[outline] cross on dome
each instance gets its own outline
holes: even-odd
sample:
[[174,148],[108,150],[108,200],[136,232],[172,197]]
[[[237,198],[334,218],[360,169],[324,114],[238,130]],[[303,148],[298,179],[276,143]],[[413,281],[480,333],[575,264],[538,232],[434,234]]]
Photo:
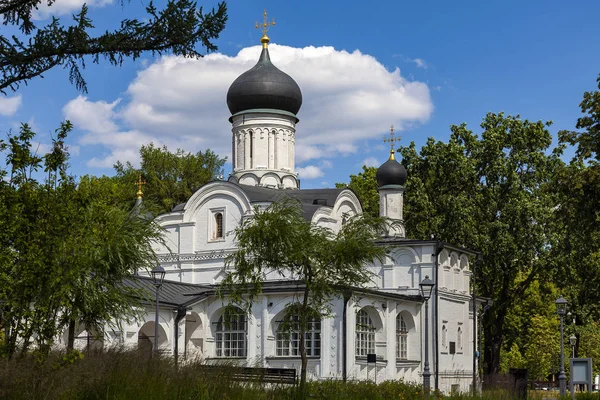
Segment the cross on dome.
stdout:
[[384,140],[383,138],[384,143],[390,143],[390,159],[393,160],[395,159],[394,153],[395,153],[394,147],[395,143],[400,141],[401,140],[400,136],[396,137],[395,136],[394,127],[393,123],[390,127],[390,132],[389,137],[384,136]]
[[138,189],[137,193],[137,197],[138,199],[142,199],[143,194],[142,189],[143,185],[145,185],[148,183],[143,179],[142,175],[138,175],[138,180],[137,178],[136,184]]
[[263,44],[263,48],[267,48],[270,39],[267,35],[268,30],[269,32],[270,26],[274,26],[276,24],[274,19],[274,17],[270,23],[268,20],[267,15],[267,11],[265,8],[263,15],[263,23],[259,25],[258,20],[255,24],[255,28],[257,29],[261,29],[263,35],[261,38],[261,43]]

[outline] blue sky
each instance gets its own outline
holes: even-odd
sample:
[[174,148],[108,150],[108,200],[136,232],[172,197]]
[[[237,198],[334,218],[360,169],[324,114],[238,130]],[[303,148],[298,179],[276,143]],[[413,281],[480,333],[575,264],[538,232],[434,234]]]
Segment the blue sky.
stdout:
[[[450,125],[465,122],[476,132],[485,113],[502,111],[532,120],[554,120],[551,132],[574,128],[583,91],[593,90],[600,70],[600,3],[596,1],[487,1],[374,2],[256,1],[229,0],[229,21],[217,43],[220,54],[200,60],[161,59],[148,56],[136,61],[128,61],[121,67],[89,64],[84,73],[89,91],[84,95],[68,82],[68,70],[57,68],[0,100],[0,127],[3,136],[21,122],[31,122],[37,132],[42,151],[62,119],[70,118],[76,127],[69,140],[72,150],[72,171],[76,174],[111,174],[114,160],[135,161],[138,147],[151,141],[192,151],[209,147],[230,158],[231,136],[225,99],[227,87],[238,74],[251,67],[258,57],[260,33],[253,26],[265,7],[278,24],[269,32],[273,44],[270,49],[273,62],[297,80],[305,96],[297,128],[298,164],[303,188],[332,186],[359,171],[364,162],[378,164],[386,160],[387,151],[381,140],[392,122],[401,129],[402,142],[423,144],[429,136],[446,141]],[[117,0],[93,0],[89,12],[99,31],[115,27],[123,17],[143,17],[143,0],[121,5]],[[57,0],[55,9],[66,14],[80,4],[82,0]],[[202,2],[207,9],[217,2]]]

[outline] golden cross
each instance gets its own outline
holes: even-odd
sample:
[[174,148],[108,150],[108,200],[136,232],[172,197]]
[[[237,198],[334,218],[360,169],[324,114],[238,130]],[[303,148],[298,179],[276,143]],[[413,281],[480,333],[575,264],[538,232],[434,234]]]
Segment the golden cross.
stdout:
[[142,199],[143,194],[142,189],[143,185],[144,185],[148,183],[143,179],[142,175],[138,175],[138,178],[136,182],[137,188],[138,186],[137,197],[138,199]]
[[394,127],[393,123],[390,127],[390,131],[389,138],[388,138],[384,136],[384,137],[383,141],[386,143],[390,143],[390,152],[391,156],[390,156],[393,160],[395,151],[394,148],[394,144],[399,141],[400,141],[401,137],[395,137]]
[[263,48],[267,48],[267,44],[268,44],[270,40],[268,36],[267,37],[267,33],[269,30],[270,26],[274,26],[276,24],[274,18],[273,18],[271,22],[268,21],[266,8],[263,14],[263,23],[261,24],[260,25],[257,21],[255,24],[255,28],[257,29],[261,29],[263,35],[261,38],[261,43],[263,43]]

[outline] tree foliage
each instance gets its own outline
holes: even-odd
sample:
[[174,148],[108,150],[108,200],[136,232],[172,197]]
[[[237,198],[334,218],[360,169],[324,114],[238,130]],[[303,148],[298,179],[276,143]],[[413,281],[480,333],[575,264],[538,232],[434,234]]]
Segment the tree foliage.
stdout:
[[175,152],[169,152],[166,146],[162,147],[155,147],[152,143],[141,147],[140,152],[141,164],[139,169],[134,168],[132,164],[128,162],[124,164],[118,162],[115,166],[117,177],[127,187],[133,187],[140,174],[147,181],[143,189],[145,206],[151,211],[162,213],[170,212],[174,206],[187,201],[198,188],[222,175],[226,158],[221,158],[209,149],[204,152],[199,151],[195,154],[179,149]]
[[53,5],[54,0],[5,0],[0,3],[0,14],[5,25],[18,27],[20,34],[11,36],[0,35],[0,92],[4,92],[8,89],[17,90],[19,86],[57,66],[61,66],[69,70],[69,80],[81,91],[86,91],[86,84],[81,71],[85,66],[86,59],[98,64],[103,59],[113,65],[121,65],[126,58],[138,59],[145,52],[156,54],[171,53],[177,55],[196,57],[203,56],[197,49],[197,45],[203,45],[209,52],[217,49],[213,42],[224,28],[227,18],[227,10],[225,2],[220,2],[217,8],[206,13],[192,0],[168,0],[164,8],[159,11],[151,0],[146,7],[146,17],[141,19],[124,19],[118,29],[95,35],[93,22],[88,15],[88,8],[85,3],[79,12],[73,16],[73,24],[64,26],[62,21],[54,16],[46,26],[35,25],[32,14],[40,7]]
[[553,247],[557,281],[560,286],[566,288],[565,295],[569,300],[572,312],[576,315],[577,325],[585,325],[600,319],[600,227],[600,154],[600,75],[598,81],[598,90],[584,93],[583,100],[580,105],[583,116],[578,119],[576,126],[579,131],[559,131],[559,140],[562,144],[575,146],[575,156],[564,170],[556,176],[555,188],[559,197],[557,217],[559,226],[558,239]]
[[494,299],[494,305],[484,317],[486,373],[498,373],[500,366],[500,353],[505,334],[505,319],[510,309],[523,298],[525,291],[534,280],[545,273],[548,246],[552,241],[552,222],[554,215],[554,198],[548,187],[554,174],[562,165],[559,151],[548,154],[552,139],[546,123],[523,120],[518,116],[488,113],[482,123],[480,136],[473,133],[465,124],[452,126],[449,143],[437,142],[430,138],[418,153],[414,144],[400,149],[408,174],[406,189],[405,223],[408,234],[413,237],[423,239],[434,237],[451,243],[482,251],[485,259],[476,272],[478,294]]
[[2,146],[9,168],[1,171],[0,190],[0,298],[3,305],[3,328],[8,328],[9,333],[5,340],[5,347],[10,357],[19,349],[24,354],[33,344],[43,357],[47,353],[55,340],[67,327],[72,331],[76,323],[82,323],[87,329],[99,331],[105,323],[110,324],[121,318],[134,317],[136,301],[134,296],[141,294],[121,284],[122,280],[141,268],[150,268],[156,261],[150,242],[160,239],[160,230],[153,222],[134,216],[126,207],[115,206],[112,200],[104,198],[105,189],[100,184],[82,191],[67,170],[68,150],[64,142],[73,125],[65,121],[57,131],[50,154],[40,156],[31,151],[31,143],[35,134],[26,123],[22,125],[18,135],[9,135],[8,143]]
[[304,218],[300,206],[293,200],[276,202],[263,209],[256,207],[251,218],[244,220],[234,233],[239,248],[226,259],[226,269],[228,273],[221,286],[221,295],[249,312],[252,304],[260,294],[265,277],[284,277],[298,281],[300,294],[297,299],[286,306],[286,317],[289,322],[292,317],[299,332],[302,363],[300,393],[305,389],[307,358],[304,340],[308,325],[317,316],[321,318],[329,314],[331,299],[340,295],[351,286],[363,287],[369,284],[372,278],[371,274],[364,265],[384,256],[385,248],[374,243],[382,229],[382,220],[367,217],[351,217],[337,233],[313,224]]

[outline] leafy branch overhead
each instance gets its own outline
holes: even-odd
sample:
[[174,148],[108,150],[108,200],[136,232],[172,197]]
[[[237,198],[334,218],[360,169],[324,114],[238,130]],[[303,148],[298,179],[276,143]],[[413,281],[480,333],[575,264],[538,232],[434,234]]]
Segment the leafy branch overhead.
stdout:
[[32,19],[34,10],[44,4],[52,6],[53,0],[0,0],[0,11],[4,25],[13,25],[19,28],[20,34],[9,37],[0,34],[0,92],[5,93],[6,89],[17,90],[19,86],[57,66],[62,66],[69,70],[69,80],[81,91],[86,92],[86,83],[81,71],[85,66],[86,56],[91,56],[91,61],[98,64],[102,58],[116,66],[120,66],[126,58],[138,59],[146,51],[154,55],[167,53],[190,57],[202,57],[196,46],[201,45],[208,51],[214,51],[218,48],[213,42],[223,29],[227,20],[227,8],[225,2],[220,2],[217,7],[206,13],[195,2],[188,0],[169,0],[163,10],[157,9],[152,0],[146,8],[147,16],[143,20],[133,19],[123,19],[118,29],[94,37],[90,32],[94,27],[93,22],[88,16],[88,7],[84,4],[79,13],[73,16],[74,24],[67,26],[58,18],[52,17],[51,22],[39,28]]

